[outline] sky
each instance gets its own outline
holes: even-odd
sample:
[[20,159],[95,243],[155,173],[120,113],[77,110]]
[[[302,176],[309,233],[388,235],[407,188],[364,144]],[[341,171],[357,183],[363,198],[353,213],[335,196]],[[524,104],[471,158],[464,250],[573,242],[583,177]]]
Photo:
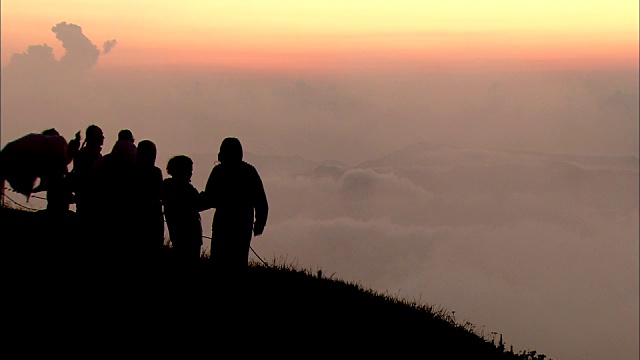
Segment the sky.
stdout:
[[[558,359],[638,359],[638,149],[638,1],[348,1],[122,1],[3,0],[0,4],[1,113],[0,140],[2,145],[23,135],[53,127],[68,139],[94,122],[105,130],[104,154],[110,151],[119,129],[130,128],[137,140],[151,139],[158,145],[158,165],[165,174],[166,160],[183,153],[194,159],[193,185],[202,190],[223,138],[236,135],[243,143],[246,158],[262,174],[272,211],[264,234],[252,245],[261,258],[290,262],[394,294],[412,297],[456,311],[456,317],[502,335],[517,350],[532,349]],[[210,228],[212,211],[202,213],[204,233]],[[33,198],[28,206],[43,205]]]
[[121,39],[118,52],[101,60],[99,67],[142,65],[152,66],[209,65],[237,67],[290,69],[369,68],[385,63],[401,66],[417,66],[428,63],[450,66],[499,61],[520,61],[526,63],[550,63],[554,66],[580,66],[593,65],[634,66],[638,57],[638,2],[615,0],[513,2],[508,0],[400,1],[303,1],[188,1],[173,2],[96,0],[92,2],[31,0],[8,0],[2,2],[2,66],[7,65],[13,53],[24,51],[27,45],[46,43],[59,55],[64,51],[57,42],[43,35],[54,24],[63,21],[79,24],[85,28],[85,34],[99,45],[111,39]]

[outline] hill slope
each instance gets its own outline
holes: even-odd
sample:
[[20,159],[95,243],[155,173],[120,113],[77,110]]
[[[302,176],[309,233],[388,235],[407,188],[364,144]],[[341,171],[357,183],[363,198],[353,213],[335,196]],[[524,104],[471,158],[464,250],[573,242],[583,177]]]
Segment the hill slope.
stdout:
[[2,207],[2,233],[6,249],[3,263],[8,265],[8,280],[5,284],[5,308],[10,309],[5,328],[18,335],[31,334],[26,338],[33,340],[46,330],[45,343],[55,343],[54,349],[65,354],[82,346],[112,350],[147,344],[146,356],[169,345],[187,346],[184,351],[226,353],[239,350],[244,355],[276,351],[279,357],[303,357],[322,354],[355,354],[359,357],[387,354],[433,359],[543,359],[526,352],[515,354],[475,333],[468,324],[458,324],[444,311],[374,292],[353,284],[283,265],[252,264],[243,277],[230,277],[215,272],[206,259],[188,269],[177,266],[168,252],[155,261],[143,264],[112,255],[108,259],[89,249],[119,245],[115,243],[91,247],[82,246],[92,239],[73,232],[75,216],[53,217],[44,211],[31,213]]

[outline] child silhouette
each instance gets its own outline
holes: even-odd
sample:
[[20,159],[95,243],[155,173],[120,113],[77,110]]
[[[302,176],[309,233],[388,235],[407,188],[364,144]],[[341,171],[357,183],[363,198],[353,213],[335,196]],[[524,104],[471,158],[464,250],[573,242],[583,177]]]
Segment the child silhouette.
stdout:
[[162,193],[162,202],[169,235],[174,255],[179,262],[186,264],[195,262],[199,259],[202,245],[202,231],[200,211],[204,210],[202,200],[198,190],[190,183],[193,171],[193,161],[185,155],[176,155],[167,162],[167,173],[171,176],[163,180]]

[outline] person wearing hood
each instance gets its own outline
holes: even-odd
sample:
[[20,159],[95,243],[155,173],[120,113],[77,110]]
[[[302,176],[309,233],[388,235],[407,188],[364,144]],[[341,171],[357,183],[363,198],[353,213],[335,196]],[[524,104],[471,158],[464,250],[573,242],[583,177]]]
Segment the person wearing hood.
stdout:
[[248,265],[250,246],[253,236],[259,236],[263,233],[268,217],[268,203],[262,180],[256,168],[243,160],[243,150],[239,139],[234,137],[227,137],[222,141],[218,155],[218,164],[213,167],[202,195],[209,208],[215,208],[211,237],[210,258],[216,268],[231,274],[240,274],[244,272]]
[[136,161],[133,170],[133,186],[131,206],[134,210],[132,219],[131,246],[132,250],[140,255],[143,259],[155,261],[162,253],[164,242],[164,221],[161,197],[163,177],[161,169],[155,165],[157,154],[157,148],[154,142],[150,140],[141,140],[137,146]]

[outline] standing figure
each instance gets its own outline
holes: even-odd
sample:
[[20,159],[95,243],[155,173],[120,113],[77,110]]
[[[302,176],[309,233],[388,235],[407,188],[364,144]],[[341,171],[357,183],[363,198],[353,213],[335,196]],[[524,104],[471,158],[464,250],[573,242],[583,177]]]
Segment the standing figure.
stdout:
[[203,195],[208,208],[215,208],[212,230],[210,255],[215,267],[232,275],[242,275],[247,267],[251,241],[253,236],[258,236],[262,234],[267,221],[268,211],[268,203],[261,178],[254,166],[243,161],[243,150],[239,139],[234,137],[227,137],[222,141],[218,155],[219,164],[213,167],[207,182]]
[[203,203],[200,193],[191,183],[191,179],[193,171],[193,161],[185,155],[179,155],[171,158],[167,164],[167,173],[171,176],[163,180],[162,193],[162,202],[173,253],[180,265],[190,265],[195,263],[200,257],[202,243],[202,230],[200,213],[203,209]]
[[57,159],[53,158],[47,162],[49,170],[48,176],[40,179],[40,183],[34,192],[41,190],[46,190],[47,194],[47,210],[59,215],[66,214],[69,210],[69,206],[72,201],[72,194],[67,182],[66,178],[68,174],[68,165],[72,162],[73,158],[77,153],[79,146],[79,134],[67,144],[66,140],[61,136],[57,130],[53,128],[41,132],[53,144],[50,154],[57,154]]
[[134,209],[131,205],[134,189],[133,172],[136,160],[136,148],[134,144],[128,141],[118,140],[114,145],[111,152],[96,160],[90,170],[88,175],[85,200],[89,202],[88,224],[90,224],[90,230],[98,240],[96,244],[105,255],[136,260],[128,256],[133,253],[129,247],[131,242],[131,230],[134,214]]
[[154,259],[160,256],[164,242],[164,219],[162,211],[161,193],[163,178],[162,171],[155,165],[157,150],[155,143],[150,140],[142,140],[138,145],[137,149],[136,162],[133,175],[134,187],[132,194],[133,198],[131,204],[134,209],[133,213],[131,234],[132,248],[140,255],[141,259]]
[[80,217],[84,217],[89,211],[90,202],[87,199],[87,181],[89,172],[96,161],[102,157],[102,147],[104,143],[104,135],[102,129],[98,126],[93,124],[88,126],[85,132],[85,140],[73,159],[73,167],[67,178],[71,190],[74,194],[74,199],[76,206],[76,212]]

